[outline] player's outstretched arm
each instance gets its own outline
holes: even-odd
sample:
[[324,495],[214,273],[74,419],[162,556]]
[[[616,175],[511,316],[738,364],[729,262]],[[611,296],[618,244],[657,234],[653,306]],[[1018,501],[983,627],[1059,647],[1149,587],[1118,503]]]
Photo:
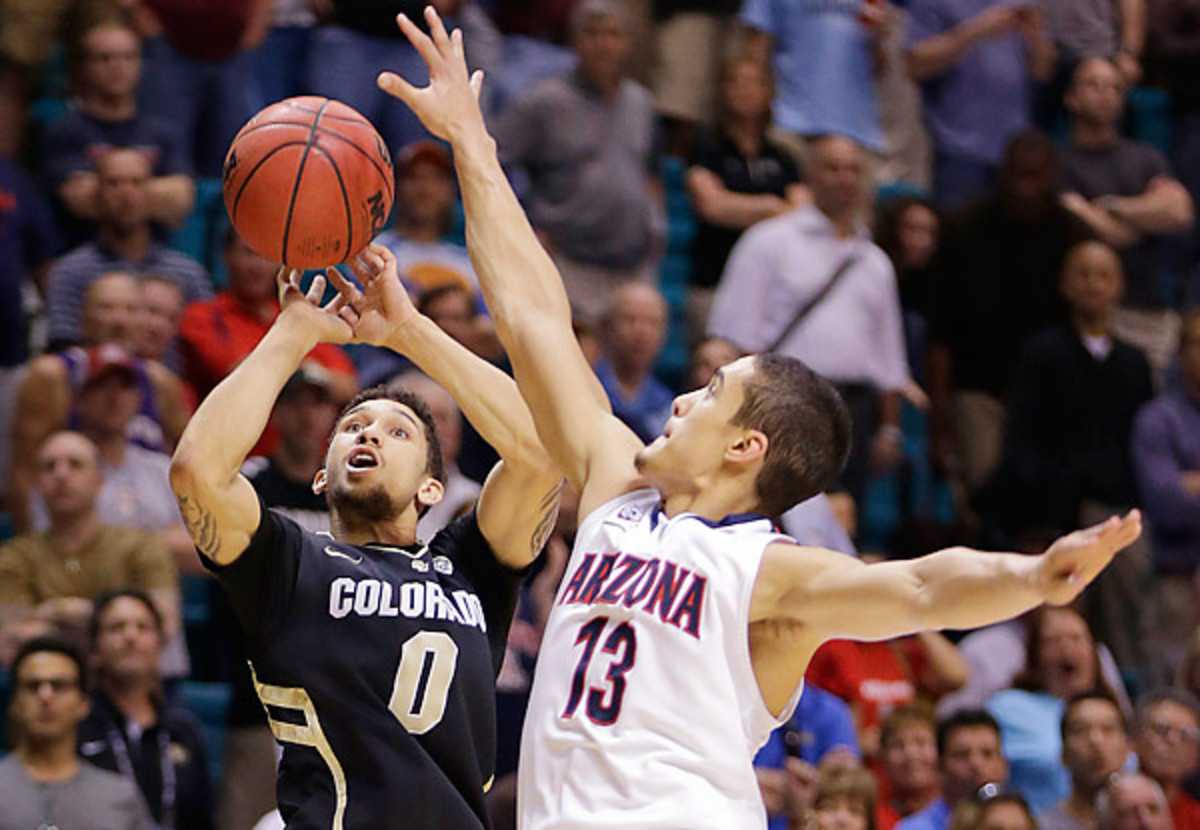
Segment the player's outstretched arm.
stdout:
[[1042,554],[989,553],[956,547],[913,560],[866,565],[842,554],[781,543],[768,547],[753,599],[752,619],[786,619],[805,624],[811,641],[840,637],[864,640],[888,639],[922,630],[976,628],[1016,616],[1042,603],[1065,604],[1073,600],[1108,564],[1118,552],[1133,542],[1141,532],[1141,515],[1136,511],[1060,538]]
[[351,309],[343,309],[340,297],[324,309],[316,305],[325,290],[325,278],[316,277],[306,297],[298,287],[298,272],[280,272],[280,291],[283,308],[277,320],[252,352],[204,399],[182,434],[171,462],[170,481],[190,536],[201,553],[218,564],[230,564],[245,550],[260,520],[259,502],[251,485],[239,472],[243,461],[263,432],[279,392],[306,355],[319,341],[347,342],[353,332],[345,318],[355,317]]
[[642,445],[633,433],[613,417],[602,392],[575,339],[570,325],[570,308],[557,270],[537,239],[499,164],[493,139],[486,130],[477,98],[483,80],[480,72],[468,78],[460,31],[448,35],[436,13],[428,7],[425,14],[432,35],[426,35],[402,15],[398,24],[429,66],[430,85],[419,90],[391,72],[380,75],[379,87],[407,103],[431,132],[451,143],[464,202],[468,248],[502,342],[513,365],[517,381],[546,448],[572,484],[581,492],[581,513],[634,486],[637,476],[632,459]]
[[414,307],[399,278],[395,258],[387,248],[371,244],[351,266],[363,286],[361,290],[332,269],[328,276],[357,314],[354,339],[386,347],[404,355],[450,393],[481,437],[496,450],[502,461],[491,473],[478,500],[479,527],[499,560],[514,568],[524,567],[539,553],[555,523],[562,478],[539,440],[534,423],[513,379],[460,344]]

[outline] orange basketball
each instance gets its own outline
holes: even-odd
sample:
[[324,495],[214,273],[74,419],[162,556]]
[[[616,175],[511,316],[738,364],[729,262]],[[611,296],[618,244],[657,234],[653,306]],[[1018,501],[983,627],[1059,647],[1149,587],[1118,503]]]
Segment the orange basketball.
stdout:
[[263,109],[244,125],[231,144],[224,164],[223,193],[227,211],[240,236],[249,246],[270,260],[299,268],[321,268],[342,262],[360,251],[383,229],[393,202],[394,181],[392,163],[385,144],[370,122],[355,110],[335,100],[311,95],[282,100]]

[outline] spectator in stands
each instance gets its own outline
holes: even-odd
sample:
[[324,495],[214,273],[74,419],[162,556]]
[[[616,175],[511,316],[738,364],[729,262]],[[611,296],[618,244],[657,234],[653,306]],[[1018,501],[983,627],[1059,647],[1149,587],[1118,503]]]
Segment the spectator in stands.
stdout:
[[444,482],[445,490],[442,500],[425,511],[418,521],[417,538],[424,540],[430,540],[436,532],[469,510],[481,491],[481,485],[463,474],[456,464],[462,445],[463,420],[460,410],[450,394],[430,378],[416,371],[410,371],[393,380],[394,385],[418,394],[428,405],[435,422],[436,432],[442,449],[445,474]]
[[572,43],[580,62],[571,74],[539,83],[512,102],[496,121],[495,134],[502,162],[529,174],[527,203],[530,220],[556,261],[574,312],[594,323],[600,316],[613,288],[628,280],[652,281],[662,227],[661,196],[654,172],[654,113],[649,93],[624,73],[632,44],[627,12],[618,0],[579,0],[571,14]]
[[478,297],[479,284],[465,247],[445,240],[445,236],[450,231],[456,188],[450,154],[441,144],[423,139],[405,147],[396,159],[397,195],[392,228],[383,232],[375,241],[394,252],[402,281],[412,296],[419,298],[429,291],[444,285],[456,285]]
[[[1113,249],[1101,241],[1088,241],[1072,247],[1064,263],[1059,287],[1069,309],[1069,324],[1039,333],[1027,344],[1018,367],[1006,431],[1003,463],[987,495],[988,508],[1013,537],[1040,530],[1054,535],[1076,526],[1093,524],[1135,505],[1137,498],[1129,447],[1135,414],[1153,395],[1150,367],[1139,350],[1113,334],[1112,318],[1122,292],[1121,261]],[[1120,665],[1132,668],[1144,665],[1145,656],[1139,628],[1143,584],[1149,564],[1147,545],[1139,541],[1089,589],[1081,604],[1094,632],[1112,649]]]
[[1085,619],[1072,608],[1046,606],[1035,611],[1030,622],[1030,641],[1025,672],[1015,680],[1013,688],[1000,691],[988,700],[986,707],[1000,725],[1005,756],[1010,764],[1012,787],[1024,796],[1035,813],[1047,809],[1070,794],[1070,778],[1062,762],[1063,747],[1061,729],[1066,703],[1075,696],[1098,688],[1111,696],[1112,692],[1100,672],[1096,646]]
[[448,284],[432,289],[420,297],[416,304],[419,312],[428,317],[455,339],[486,360],[496,361],[501,358],[503,353],[491,318],[480,310],[476,295],[457,285]]
[[140,107],[170,123],[183,155],[201,177],[220,177],[227,148],[238,130],[264,102],[255,86],[253,48],[260,44],[269,26],[274,0],[242,0],[198,3],[173,1],[136,4],[135,20],[145,39],[145,74],[139,90]]
[[816,830],[888,830],[887,826],[880,824],[877,818],[877,806],[876,785],[869,772],[860,768],[833,765],[821,770],[818,777],[810,809],[806,809],[791,826],[796,827],[814,826]]
[[887,14],[883,3],[800,4],[783,0],[748,0],[741,5],[740,20],[750,29],[746,46],[748,54],[773,69],[778,82],[771,111],[778,137],[789,142],[799,158],[807,158],[806,138],[833,134],[846,136],[876,154],[883,151],[884,143],[875,94],[875,81]]
[[742,231],[758,221],[784,213],[808,201],[808,191],[800,182],[799,172],[789,151],[767,138],[773,81],[766,65],[744,55],[727,62],[722,70],[718,116],[714,131],[700,132],[690,155],[686,181],[687,192],[699,218],[692,244],[688,308],[689,327],[694,340],[703,336],[713,292],[730,253]]
[[977,793],[986,783],[1003,787],[1008,781],[1008,765],[1002,753],[999,724],[984,710],[963,710],[938,724],[937,744],[941,781],[942,796],[923,809],[901,820],[897,825],[897,830],[948,830],[952,813],[959,804]]
[[846,640],[831,640],[819,648],[809,664],[806,679],[837,695],[850,704],[855,716],[863,754],[871,758],[877,758],[881,749],[881,727],[893,709],[918,703],[921,699],[932,700],[961,686],[967,678],[967,667],[953,644],[938,632],[924,632],[917,635],[884,642],[862,643]]
[[199,724],[190,712],[165,698],[159,664],[164,641],[163,618],[148,594],[134,589],[120,589],[98,596],[90,628],[91,656],[94,684],[90,712],[79,728],[80,754],[99,767],[121,775],[140,790],[156,826],[181,830],[213,830],[214,824],[206,755]]
[[1200,764],[1200,705],[1191,693],[1176,689],[1165,689],[1142,696],[1138,703],[1137,724],[1133,747],[1138,757],[1139,771],[1151,778],[1161,787],[1167,799],[1175,830],[1195,830],[1200,827],[1200,803],[1185,791],[1183,783],[1195,773]]
[[27,830],[31,828],[56,828],[60,830],[90,830],[100,827],[116,830],[149,830],[153,825],[135,786],[118,775],[100,769],[81,759],[76,752],[78,727],[89,711],[84,662],[74,647],[57,639],[39,638],[27,642],[18,652],[12,671],[14,693],[8,713],[15,726],[13,753],[0,762],[0,830]]
[[1006,146],[998,195],[948,218],[932,270],[929,295],[929,389],[931,401],[931,459],[937,471],[959,475],[970,494],[976,492],[996,468],[1001,456],[1006,407],[1021,349],[1031,335],[1066,318],[1058,287],[1063,258],[1071,244],[1091,236],[1085,225],[1057,203],[1057,154],[1048,137],[1035,131],[1017,134]]
[[1142,774],[1134,773],[1115,776],[1106,785],[1097,798],[1096,823],[1098,830],[1173,830],[1172,818],[1164,793],[1154,780]]
[[[1149,53],[1156,58],[1158,82],[1169,92],[1171,111],[1170,133],[1171,145],[1171,160],[1179,180],[1188,190],[1194,204],[1200,201],[1200,86],[1193,82],[1200,70],[1200,16],[1190,0],[1158,0],[1149,4]],[[1188,264],[1200,261],[1200,225],[1193,223],[1185,260]]]
[[949,830],[1034,830],[1037,826],[1028,804],[1018,793],[1005,791],[999,788],[990,788],[986,787],[975,797],[962,801],[952,814],[949,824]]
[[666,301],[657,289],[648,284],[633,283],[619,286],[613,293],[602,318],[601,331],[603,354],[594,370],[607,395],[615,415],[623,421],[645,442],[650,442],[660,433],[669,416],[674,397],[673,392],[653,376],[654,364],[666,338],[668,311]]
[[[120,354],[120,348],[134,337],[138,285],[131,276],[118,272],[100,276],[87,290],[81,327],[85,345],[34,359],[17,391],[12,427],[13,455],[8,481],[9,508],[18,531],[30,530],[29,500],[36,467],[36,454],[44,439],[55,430],[78,427],[77,401],[88,381],[100,375],[109,355]],[[190,406],[178,377],[159,363],[135,357],[131,362],[141,396],[138,414],[129,422],[127,438],[148,450],[164,452],[173,448],[189,416]],[[102,350],[102,346],[114,346],[118,351]]]
[[655,0],[652,4],[656,19],[655,46],[656,57],[653,75],[656,109],[664,119],[667,153],[682,158],[688,157],[697,127],[710,125],[718,105],[720,80],[722,65],[728,52],[740,0]]
[[179,361],[176,346],[179,330],[179,323],[185,303],[184,295],[178,284],[169,279],[152,274],[145,274],[140,277],[140,301],[133,346],[134,353],[141,358],[161,362],[173,371],[179,371]]
[[[68,219],[67,226],[77,242],[86,238],[100,220],[98,159],[109,149],[118,147],[133,148],[146,155],[149,167],[144,210],[148,219],[168,228],[181,225],[194,204],[195,188],[189,159],[181,151],[172,122],[148,114],[137,105],[137,91],[142,74],[140,37],[132,25],[120,16],[104,16],[83,25],[71,45],[74,99],[70,110],[48,126],[42,148],[42,167]],[[170,100],[177,106],[180,98],[177,91]]]
[[742,356],[742,352],[730,342],[719,337],[708,337],[701,341],[693,348],[688,373],[689,380],[688,391],[706,386],[718,369]]
[[1141,503],[1151,529],[1151,545],[1155,578],[1153,591],[1146,604],[1147,647],[1151,652],[1152,670],[1160,677],[1164,668],[1172,672],[1179,664],[1198,621],[1194,576],[1200,560],[1200,310],[1187,315],[1182,333],[1179,363],[1181,378],[1180,388],[1170,389],[1141,409],[1134,422],[1131,453]]
[[[180,337],[185,379],[200,400],[245,357],[265,334],[280,310],[275,277],[278,266],[255,252],[230,228],[225,239],[225,260],[229,273],[228,287],[210,300],[188,303],[180,321]],[[320,344],[309,357],[332,372],[337,386],[337,400],[348,400],[358,390],[353,365],[341,349],[331,344]],[[273,432],[269,429],[252,454],[269,454],[276,444]]]
[[796,710],[785,724],[774,731],[754,759],[755,770],[768,812],[770,830],[787,830],[789,816],[802,814],[811,800],[811,790],[818,776],[817,768],[827,764],[844,764],[857,766],[860,755],[853,717],[847,704],[836,696],[812,684],[806,683]]
[[[50,213],[41,196],[24,171],[14,163],[0,156],[0,261],[6,264],[0,276],[0,481],[7,482],[10,454],[11,420],[22,366],[30,357],[30,334],[26,319],[26,298],[34,293],[44,296],[51,259],[57,251],[57,235]],[[0,33],[0,55],[7,40],[8,22]],[[0,108],[3,108],[4,80],[0,79]],[[0,78],[7,73],[0,67]]]
[[707,333],[725,338],[747,352],[777,351],[800,359],[835,383],[851,411],[854,433],[850,458],[841,483],[861,506],[870,462],[884,471],[898,460],[900,452],[900,392],[909,380],[904,353],[902,323],[894,271],[885,254],[871,240],[861,218],[865,203],[862,150],[850,139],[832,135],[813,142],[809,181],[814,204],[754,225],[735,245],[715,295]]
[[311,39],[317,20],[314,4],[307,0],[275,0],[271,5],[270,26],[262,43],[254,49],[255,81],[262,101],[270,102],[305,94]]
[[1095,806],[1096,796],[1110,778],[1122,769],[1130,750],[1125,722],[1117,702],[1105,693],[1090,691],[1074,696],[1067,704],[1062,716],[1061,731],[1063,745],[1062,760],[1071,778],[1070,794],[1055,805],[1036,815],[1040,830],[1092,830],[1096,825]]
[[876,242],[888,256],[896,273],[904,325],[906,349],[910,373],[919,383],[924,380],[927,345],[927,310],[930,302],[932,265],[939,245],[941,220],[928,199],[912,196],[899,196],[881,205],[876,225]]
[[[0,624],[32,614],[50,620],[83,643],[92,612],[92,598],[105,590],[126,586],[137,587],[152,595],[167,623],[168,641],[180,631],[179,575],[164,544],[154,535],[140,530],[107,525],[101,520],[96,503],[103,484],[100,453],[94,444],[78,432],[57,432],[46,440],[38,452],[37,483],[51,521],[47,530],[18,536],[0,546]],[[163,666],[177,676],[184,663],[182,648],[175,665]]]
[[[404,13],[420,27],[425,28],[423,9],[429,4],[428,0],[391,0],[387,2],[364,2],[360,0],[331,0],[318,7],[328,12],[326,21],[318,25],[312,35],[306,56],[309,70],[306,91],[338,100],[351,106],[375,124],[389,148],[400,148],[429,135],[408,107],[395,105],[393,100],[377,88],[375,79],[382,70],[393,71],[410,82],[424,84],[428,78],[425,63],[395,25],[397,12]],[[501,62],[502,41],[488,15],[476,0],[438,0],[434,4],[448,29],[461,28],[469,67],[473,71],[481,68],[491,77]]]
[[1104,58],[1091,58],[1078,65],[1064,99],[1070,114],[1070,139],[1063,156],[1063,204],[1088,224],[1096,235],[1120,251],[1127,282],[1123,305],[1113,318],[1114,333],[1143,350],[1156,372],[1163,373],[1177,348],[1180,322],[1173,309],[1175,298],[1168,296],[1162,279],[1165,263],[1163,237],[1190,228],[1194,217],[1193,203],[1185,188],[1173,177],[1162,153],[1148,145],[1119,137],[1118,124],[1125,106],[1125,82],[1117,65]]
[[50,271],[47,313],[49,318],[49,335],[52,349],[79,342],[82,305],[88,285],[102,274],[118,271],[129,273],[152,272],[175,281],[190,301],[206,298],[212,293],[208,276],[200,264],[156,241],[151,224],[150,206],[152,199],[151,162],[143,152],[129,148],[115,148],[105,152],[95,161],[97,174],[96,195],[98,232],[94,238],[69,252],[56,262]]
[[1038,5],[1018,5],[990,0],[916,0],[909,5],[910,19],[907,57],[910,76],[923,84],[924,113],[934,148],[933,177],[935,199],[940,210],[957,208],[990,193],[1009,138],[1029,126],[1031,115],[1031,81],[1048,81],[1054,70],[1055,54]]
[[[108,525],[136,528],[152,532],[165,544],[183,573],[204,574],[183,524],[167,478],[169,458],[165,453],[144,448],[130,439],[131,426],[141,413],[143,391],[134,357],[117,346],[100,347],[91,365],[89,375],[79,390],[73,409],[75,426],[99,448],[104,482],[98,497],[97,508],[100,520]],[[50,526],[45,504],[35,496],[32,506],[33,529],[43,530]]]
[[897,822],[926,808],[939,798],[941,783],[939,774],[936,735],[936,723],[930,711],[923,706],[908,705],[892,710],[884,720],[880,734],[879,749],[881,772],[879,779],[886,796],[876,807],[876,823],[880,830],[890,830]]
[[1038,91],[1035,100],[1035,118],[1040,127],[1049,131],[1054,130],[1062,113],[1062,96],[1076,67],[1083,61],[1093,57],[1109,58],[1120,72],[1124,85],[1133,87],[1143,76],[1142,55],[1146,40],[1148,7],[1154,5],[1144,0],[1085,0],[1081,2],[1048,3],[1044,7],[1047,29],[1056,46],[1057,64],[1051,81]]

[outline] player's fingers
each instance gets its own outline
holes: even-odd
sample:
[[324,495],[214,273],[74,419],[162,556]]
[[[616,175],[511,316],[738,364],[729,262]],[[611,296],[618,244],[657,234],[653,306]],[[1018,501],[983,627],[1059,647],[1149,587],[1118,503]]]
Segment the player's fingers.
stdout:
[[377,86],[383,91],[411,106],[419,90],[394,73],[385,71],[380,73],[377,78]]
[[339,293],[339,296],[344,297],[347,302],[352,302],[362,295],[357,286],[345,278],[339,270],[331,267],[326,269],[326,274],[329,281]]
[[465,50],[463,44],[463,37],[461,29],[456,29],[451,33],[450,40],[450,49],[455,61],[455,66],[465,68]]
[[374,275],[379,275],[385,270],[386,262],[381,256],[369,250],[365,250],[360,254],[363,260],[371,270]]
[[347,304],[338,309],[337,315],[349,325],[353,328],[358,324],[360,318],[357,312],[352,306]]
[[437,12],[432,5],[427,5],[424,10],[424,16],[430,30],[432,40],[438,48],[439,52],[443,53],[449,50],[451,45],[450,40],[443,23]]
[[437,48],[431,38],[426,34],[409,18],[402,12],[396,19],[401,30],[416,49],[423,59],[432,69],[434,65],[440,64],[440,56]]
[[367,264],[363,261],[362,252],[360,252],[345,263],[349,266],[364,288],[369,285],[374,276]]
[[321,274],[317,274],[313,279],[305,296],[311,302],[318,304],[324,295],[327,283],[326,278]]
[[478,69],[474,72],[473,72],[470,78],[469,84],[477,100],[478,100],[481,94],[484,78],[484,72],[482,69]]

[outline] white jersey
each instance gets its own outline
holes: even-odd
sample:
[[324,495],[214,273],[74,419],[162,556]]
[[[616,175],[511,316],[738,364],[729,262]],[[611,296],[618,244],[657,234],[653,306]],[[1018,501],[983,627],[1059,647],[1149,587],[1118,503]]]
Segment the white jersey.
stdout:
[[786,539],[761,515],[731,516],[716,524],[684,512],[669,519],[660,509],[658,491],[642,489],[622,496],[591,512],[582,523],[544,635],[522,739],[518,805],[521,830],[707,830],[742,830],[766,827],[766,817],[751,758],[791,709],[776,718],[766,708],[754,675],[748,641],[749,605],[763,554],[769,543]]

